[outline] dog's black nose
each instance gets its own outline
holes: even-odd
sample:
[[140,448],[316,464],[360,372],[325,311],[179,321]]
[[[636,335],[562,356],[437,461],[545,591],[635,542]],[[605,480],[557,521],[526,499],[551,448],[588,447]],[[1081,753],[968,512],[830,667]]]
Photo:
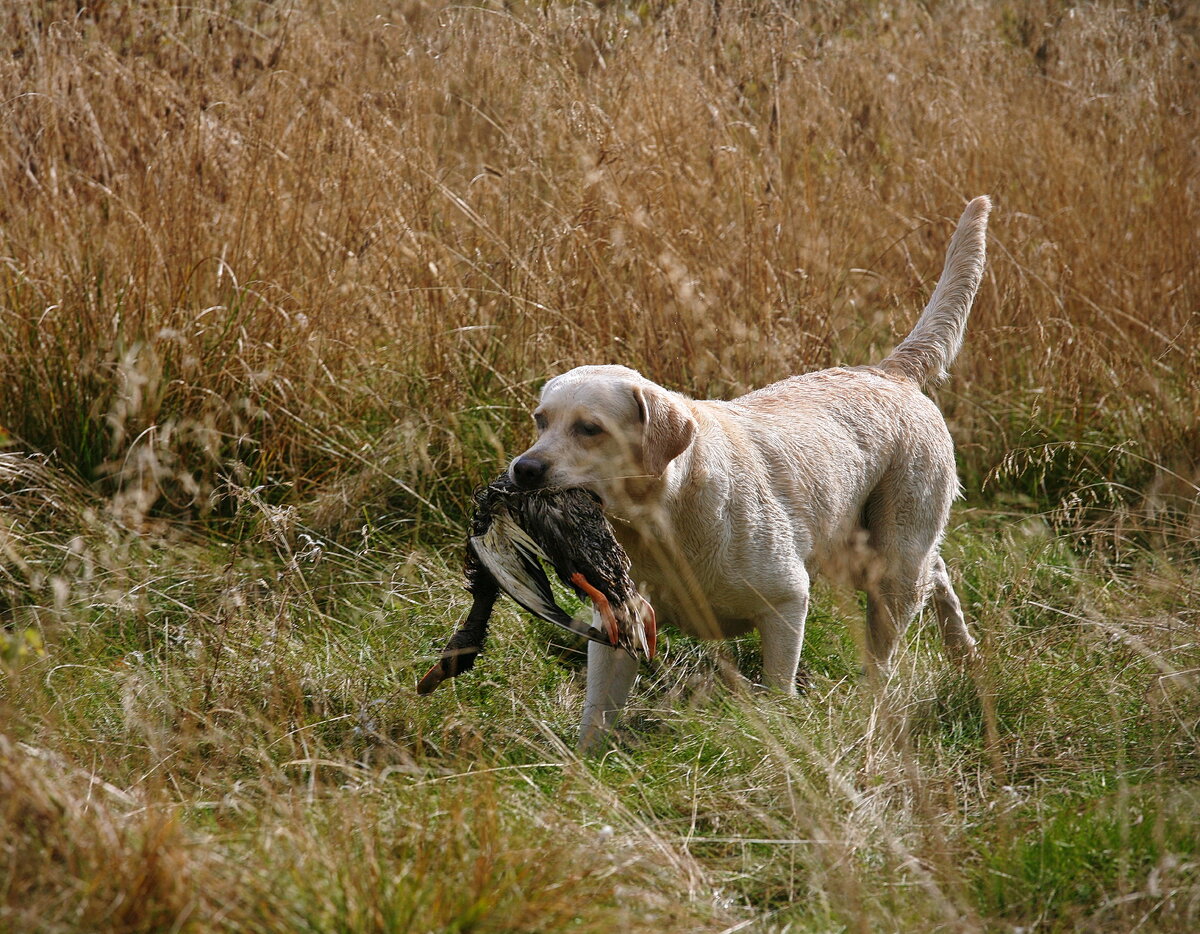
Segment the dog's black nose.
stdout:
[[535,456],[523,455],[514,462],[512,469],[513,478],[517,485],[524,489],[533,489],[541,485],[546,476],[549,464]]

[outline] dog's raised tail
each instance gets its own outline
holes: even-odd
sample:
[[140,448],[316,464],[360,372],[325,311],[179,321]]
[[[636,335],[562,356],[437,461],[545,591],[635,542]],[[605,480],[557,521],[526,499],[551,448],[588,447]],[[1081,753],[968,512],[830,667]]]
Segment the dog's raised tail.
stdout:
[[886,371],[909,378],[922,386],[944,380],[962,345],[965,328],[974,298],[980,284],[985,264],[987,218],[992,205],[988,196],[979,196],[970,201],[961,217],[948,247],[942,274],[928,303],[912,331],[879,366]]

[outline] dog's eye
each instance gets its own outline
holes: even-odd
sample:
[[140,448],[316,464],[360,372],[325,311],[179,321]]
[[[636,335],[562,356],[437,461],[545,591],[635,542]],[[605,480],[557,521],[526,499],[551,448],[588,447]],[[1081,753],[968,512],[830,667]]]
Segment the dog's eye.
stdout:
[[545,431],[547,424],[546,417],[540,413],[534,413],[535,428],[540,432]]
[[581,435],[590,437],[599,435],[603,432],[603,428],[599,425],[595,423],[586,421],[579,421],[575,423],[574,430]]

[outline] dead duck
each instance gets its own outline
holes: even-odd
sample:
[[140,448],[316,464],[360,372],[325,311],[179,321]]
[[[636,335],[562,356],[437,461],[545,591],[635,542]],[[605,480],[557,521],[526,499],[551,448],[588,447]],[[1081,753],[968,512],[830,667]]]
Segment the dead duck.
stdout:
[[[630,563],[594,496],[582,489],[519,490],[505,473],[475,493],[472,526],[466,549],[465,574],[473,604],[462,626],[452,635],[439,660],[418,683],[418,694],[429,694],[444,680],[471,669],[484,644],[492,610],[501,589],[532,614],[589,639],[653,658],[656,647],[656,623],[653,608],[640,594],[629,575]],[[598,629],[592,622],[575,619],[557,604],[543,561],[581,598],[591,599],[602,627]]]

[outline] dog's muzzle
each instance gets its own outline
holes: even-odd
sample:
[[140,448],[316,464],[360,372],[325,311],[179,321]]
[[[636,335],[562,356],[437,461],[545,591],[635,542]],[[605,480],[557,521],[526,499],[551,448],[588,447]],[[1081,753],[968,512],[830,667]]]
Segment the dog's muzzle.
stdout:
[[549,468],[549,464],[538,457],[526,454],[519,457],[512,464],[511,472],[513,481],[522,489],[531,490],[540,487],[545,481]]

